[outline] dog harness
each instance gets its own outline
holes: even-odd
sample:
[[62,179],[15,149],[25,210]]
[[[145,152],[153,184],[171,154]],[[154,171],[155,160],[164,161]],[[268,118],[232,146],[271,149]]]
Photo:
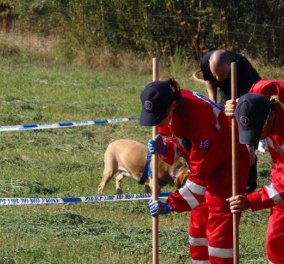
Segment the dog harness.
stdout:
[[[150,164],[151,159],[152,155],[148,150],[147,158],[146,159],[146,163],[144,169],[143,174],[141,178],[138,183],[142,185],[146,183],[145,182],[148,178],[148,177],[152,178],[152,170]],[[158,183],[160,187],[163,187],[167,185],[168,184],[167,182],[160,179],[158,179]],[[176,168],[173,176],[171,177],[175,178],[175,176],[179,168]]]
[[148,178],[148,177],[152,177],[152,171],[150,167],[150,163],[152,154],[148,151],[146,159],[146,163],[144,169],[143,174],[140,180],[139,179],[139,184],[143,185]]

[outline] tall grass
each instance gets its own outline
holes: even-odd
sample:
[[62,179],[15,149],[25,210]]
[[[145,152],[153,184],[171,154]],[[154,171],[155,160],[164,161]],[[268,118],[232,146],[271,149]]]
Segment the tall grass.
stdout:
[[[152,263],[151,220],[147,207],[147,202],[109,202],[108,203],[25,206],[13,206],[1,207],[0,225],[0,263],[49,263],[54,264],[89,263]],[[110,65],[91,69],[85,65],[77,66],[56,63],[54,53],[47,56],[53,60],[42,60],[34,54],[35,50],[25,51],[19,46],[19,53],[1,58],[0,97],[0,125],[10,125],[34,123],[51,123],[69,121],[106,119],[122,117],[139,116],[140,110],[139,95],[145,84],[151,81],[151,59],[142,67],[121,67]],[[151,131],[135,122],[106,125],[31,131],[0,132],[0,161],[1,165],[0,176],[0,197],[62,197],[96,195],[96,190],[102,176],[104,152],[108,143],[115,139],[128,138],[146,142],[151,135]],[[160,262],[164,264],[171,263],[188,263],[189,257],[187,242],[188,213],[160,217]],[[264,239],[268,212],[264,211],[256,214],[245,212],[240,230],[241,263],[265,263]],[[204,93],[204,87],[190,79],[186,73],[182,75],[182,71],[188,71],[193,65],[183,65],[181,58],[177,57],[172,61],[171,68],[161,68],[161,73],[166,72],[165,76],[178,73],[181,86]],[[143,192],[145,188],[127,178],[123,183],[124,193]],[[267,156],[262,156],[263,160],[259,163],[261,179],[267,182]],[[106,188],[105,194],[112,194],[116,191],[113,179]],[[125,64],[140,64],[140,61],[133,61],[133,56]],[[172,187],[165,187],[162,191],[172,191]]]

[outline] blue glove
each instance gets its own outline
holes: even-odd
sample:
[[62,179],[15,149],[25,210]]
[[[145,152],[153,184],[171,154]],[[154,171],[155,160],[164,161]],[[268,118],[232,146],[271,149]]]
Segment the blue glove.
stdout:
[[156,216],[170,213],[174,210],[172,208],[168,203],[164,203],[158,200],[152,201],[154,200],[149,200],[148,205],[149,205],[149,209],[152,216]]
[[157,134],[154,139],[149,139],[148,142],[148,148],[150,153],[153,154],[156,152],[162,156],[166,156],[167,149],[167,145],[164,143],[162,138],[161,135]]

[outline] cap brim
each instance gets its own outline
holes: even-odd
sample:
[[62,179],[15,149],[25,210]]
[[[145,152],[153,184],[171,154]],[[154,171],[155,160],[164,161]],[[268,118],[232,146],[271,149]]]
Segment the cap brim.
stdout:
[[161,116],[157,116],[156,114],[150,113],[143,109],[142,109],[140,117],[140,125],[147,126],[156,126],[160,124],[164,117],[163,115]]
[[261,128],[257,129],[249,130],[251,129],[243,129],[239,128],[239,140],[241,144],[245,144],[255,146],[257,145],[259,141],[261,136],[262,130]]

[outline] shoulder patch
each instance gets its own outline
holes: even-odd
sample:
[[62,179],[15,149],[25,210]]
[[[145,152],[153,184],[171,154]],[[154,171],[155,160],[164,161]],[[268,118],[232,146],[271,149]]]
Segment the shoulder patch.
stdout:
[[209,140],[207,139],[208,140],[201,141],[199,145],[199,148],[205,148],[209,146]]

